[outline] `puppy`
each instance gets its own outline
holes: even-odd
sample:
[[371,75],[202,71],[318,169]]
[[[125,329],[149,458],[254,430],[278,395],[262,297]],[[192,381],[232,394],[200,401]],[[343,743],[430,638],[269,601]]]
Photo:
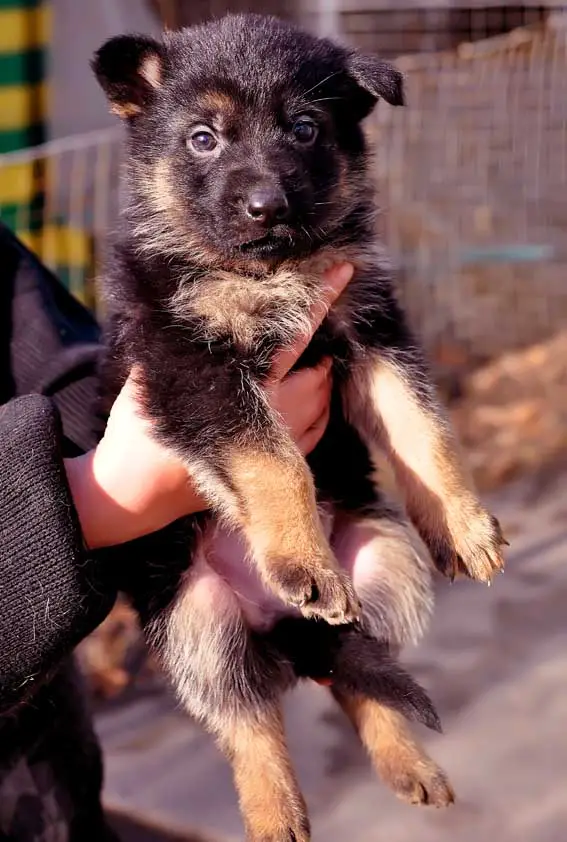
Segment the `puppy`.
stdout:
[[[281,694],[303,676],[325,683],[352,721],[380,774],[399,795],[413,802],[445,805],[454,799],[447,779],[410,734],[406,717],[439,727],[429,698],[395,661],[399,647],[421,635],[432,605],[429,556],[447,577],[461,572],[485,583],[503,566],[499,523],[481,506],[458,455],[453,433],[438,401],[421,350],[398,303],[391,274],[375,234],[375,210],[361,123],[381,97],[393,106],[403,105],[403,76],[389,64],[307,34],[272,18],[241,14],[164,36],[162,41],[124,35],[107,42],[94,57],[93,68],[112,106],[127,125],[126,182],[129,194],[104,290],[109,315],[107,377],[110,393],[119,389],[131,367],[138,366],[145,410],[161,440],[181,457],[211,508],[211,514],[188,519],[177,547],[160,545],[145,567],[145,584],[135,596],[147,632],[187,709],[213,732],[232,764],[249,842],[304,842],[310,837],[307,813],[287,752],[281,714]],[[306,327],[310,310],[322,295],[322,269],[338,260],[349,260],[357,267],[352,282],[329,313],[298,365],[312,365],[326,355],[333,358],[334,389],[330,422],[322,441],[306,462],[266,399],[265,386],[275,353]],[[382,494],[373,474],[376,455],[387,453],[417,533]]]

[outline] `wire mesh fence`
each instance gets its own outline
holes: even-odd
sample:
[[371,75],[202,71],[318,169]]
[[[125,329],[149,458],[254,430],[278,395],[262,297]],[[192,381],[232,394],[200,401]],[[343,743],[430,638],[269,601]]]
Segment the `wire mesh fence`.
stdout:
[[402,57],[397,63],[406,73],[409,105],[407,109],[379,108],[369,128],[377,146],[376,171],[381,203],[385,212],[381,221],[387,243],[400,262],[402,295],[413,318],[440,368],[474,364],[508,350],[534,343],[567,326],[567,249],[565,239],[567,222],[567,18],[564,14],[510,33],[443,52]]
[[345,38],[355,46],[379,53],[385,57],[393,58],[411,53],[436,52],[453,49],[464,43],[470,43],[500,35],[516,29],[545,21],[551,12],[552,4],[502,2],[497,0],[478,2],[471,0],[453,0],[449,2],[421,0],[414,2],[404,0],[394,3],[377,0],[342,0],[339,25]]
[[[415,53],[397,59],[406,74],[409,109],[379,108],[367,127],[377,149],[374,172],[384,213],[380,223],[384,237],[399,265],[402,294],[411,316],[441,374],[465,370],[504,351],[539,341],[565,326],[567,314],[567,247],[564,242],[567,219],[567,16],[556,4],[552,14],[543,14],[543,6],[521,8],[467,10],[469,29],[457,29],[458,39],[532,20],[533,24],[482,40],[474,40],[447,50]],[[46,144],[37,148],[0,156],[0,218],[17,232],[81,299],[93,304],[93,279],[104,263],[108,234],[115,223],[119,201],[118,182],[121,131],[113,129]],[[429,8],[422,10],[422,33]]]
[[94,279],[104,264],[109,234],[117,218],[119,199],[120,132],[115,128],[50,142],[33,148],[0,155],[0,219],[16,233],[68,287],[78,298],[91,306],[95,305]]

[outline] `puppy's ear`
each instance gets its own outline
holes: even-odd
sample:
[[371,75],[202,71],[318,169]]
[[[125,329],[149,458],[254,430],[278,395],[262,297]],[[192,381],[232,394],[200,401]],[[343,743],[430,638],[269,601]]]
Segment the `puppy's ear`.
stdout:
[[91,66],[110,103],[112,111],[124,119],[132,118],[141,113],[150,102],[162,84],[165,72],[165,50],[163,45],[150,37],[123,35],[110,39],[98,50],[91,62]]
[[368,54],[352,53],[347,62],[347,73],[365,93],[367,106],[366,113],[370,112],[380,97],[393,106],[405,106],[404,78],[402,73],[392,65]]

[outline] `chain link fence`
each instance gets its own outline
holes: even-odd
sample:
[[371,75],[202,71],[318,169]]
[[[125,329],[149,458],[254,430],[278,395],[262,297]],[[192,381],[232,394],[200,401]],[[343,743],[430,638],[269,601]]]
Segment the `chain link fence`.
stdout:
[[441,372],[470,367],[507,351],[535,343],[567,327],[567,15],[556,13],[540,23],[489,39],[463,44],[451,51],[398,57],[397,65],[406,73],[409,109],[379,108],[369,127],[377,148],[375,167],[383,216],[381,223],[386,241],[399,260],[403,298]]
[[[460,22],[449,38],[468,36],[474,40],[446,49],[400,56],[396,61],[407,76],[408,109],[379,107],[367,126],[376,148],[374,167],[382,209],[381,230],[399,266],[403,299],[442,377],[465,371],[508,350],[528,346],[564,328],[567,316],[567,31],[565,11],[555,5],[552,15],[528,4],[508,10],[470,10],[459,18],[453,3],[450,20]],[[52,142],[30,149],[0,156],[0,217],[21,236],[81,299],[93,304],[92,280],[104,262],[107,238],[117,215],[120,128]],[[390,14],[388,36],[411,18],[434,46],[447,40],[447,9],[413,6],[404,16],[403,4]],[[493,37],[475,40],[480,34],[527,21],[531,24]],[[347,10],[342,13],[346,39],[354,40],[344,23],[359,13]],[[405,30],[406,42],[415,30]]]

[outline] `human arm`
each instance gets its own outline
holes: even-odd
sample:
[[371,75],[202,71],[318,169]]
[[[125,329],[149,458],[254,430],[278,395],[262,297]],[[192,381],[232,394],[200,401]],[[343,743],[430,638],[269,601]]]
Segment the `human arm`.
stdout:
[[[66,470],[86,542],[92,548],[119,544],[155,531],[185,515],[204,509],[206,505],[198,496],[185,467],[177,457],[154,440],[150,423],[142,417],[136,390],[136,377],[131,376],[113,406],[103,439],[97,447],[81,457],[66,460]],[[289,374],[329,307],[342,291],[352,276],[352,268],[347,263],[327,273],[326,300],[312,313],[311,332],[277,355],[268,387],[269,402],[282,416],[294,439],[304,454],[309,453],[318,442],[327,424],[331,384],[330,363],[326,359],[319,367]]]
[[[92,552],[94,548],[134,539],[204,506],[193,491],[184,468],[155,444],[145,422],[139,416],[132,382],[119,398],[102,443],[82,457],[69,457],[69,444],[76,452],[89,446],[90,401],[94,399],[93,366],[86,364],[80,341],[85,332],[93,342],[93,325],[49,275],[16,241],[0,229],[0,252],[3,267],[11,266],[9,281],[0,292],[0,316],[10,314],[10,332],[0,336],[0,382],[6,402],[0,409],[0,715],[23,701],[106,616],[116,598],[115,568],[116,555]],[[271,405],[282,413],[304,453],[313,448],[325,428],[330,382],[325,367],[284,377],[310,338],[305,336],[280,358],[269,388]],[[352,273],[330,276],[328,304],[337,297]],[[140,474],[124,474],[122,458],[129,452]],[[84,318],[86,329],[69,335]],[[2,368],[2,355],[11,360],[8,370]],[[44,391],[49,395],[33,394],[17,397],[25,392]],[[314,314],[314,328],[325,313]]]

